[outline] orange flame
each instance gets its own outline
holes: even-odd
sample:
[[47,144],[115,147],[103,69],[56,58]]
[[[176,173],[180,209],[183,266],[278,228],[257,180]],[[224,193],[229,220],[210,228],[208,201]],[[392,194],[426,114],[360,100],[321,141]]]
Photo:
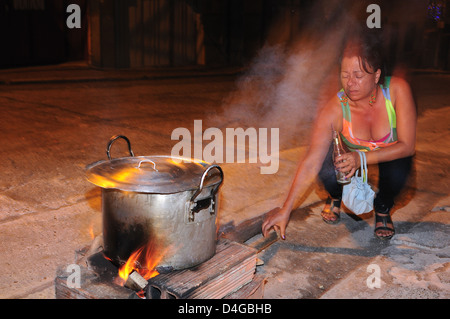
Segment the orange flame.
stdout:
[[122,285],[127,281],[128,277],[133,271],[137,271],[143,278],[147,280],[156,276],[159,274],[155,269],[158,264],[162,259],[167,249],[162,251],[158,251],[153,243],[149,243],[141,247],[131,254],[126,263],[119,268],[119,277],[123,280]]
[[88,232],[91,239],[94,239],[95,238],[94,229],[93,231],[93,226],[92,223],[89,227]]

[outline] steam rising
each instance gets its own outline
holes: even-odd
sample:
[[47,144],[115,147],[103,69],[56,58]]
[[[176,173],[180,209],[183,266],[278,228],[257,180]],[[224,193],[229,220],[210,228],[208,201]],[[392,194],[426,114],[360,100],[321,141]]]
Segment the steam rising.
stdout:
[[[278,28],[273,29],[265,46],[261,49],[248,68],[247,72],[236,83],[236,90],[224,101],[221,119],[228,119],[220,126],[234,127],[238,126],[251,127],[280,128],[280,149],[304,144],[314,118],[321,103],[329,99],[331,91],[337,92],[337,63],[347,28],[343,27],[331,30],[327,28],[326,32],[312,25],[313,32],[307,27],[305,34],[297,34],[293,36],[292,31],[287,33],[285,24],[280,24]],[[320,10],[321,22],[325,14],[330,21],[323,21],[330,26],[335,26],[334,15]],[[328,1],[327,5],[335,8],[341,12],[333,1]],[[278,41],[271,40],[276,36]],[[285,16],[279,19],[284,20]]]
[[[339,90],[338,60],[347,36],[359,25],[365,24],[367,5],[373,1],[328,1],[318,1],[307,15],[310,18],[306,21],[296,21],[299,30],[292,30],[292,26],[288,27],[286,21],[292,25],[293,18],[289,19],[282,15],[269,35],[267,42],[250,64],[247,71],[236,83],[236,89],[223,103],[223,112],[216,119],[218,127],[251,127],[280,128],[280,149],[307,144],[312,123],[319,108]],[[384,24],[384,30],[379,30],[389,37],[397,31]],[[388,8],[398,22],[401,15],[393,13],[394,4],[382,8]],[[397,3],[397,11],[402,10]],[[405,21],[412,18],[404,17]],[[386,14],[388,9],[384,9]],[[413,6],[410,2],[409,7]]]

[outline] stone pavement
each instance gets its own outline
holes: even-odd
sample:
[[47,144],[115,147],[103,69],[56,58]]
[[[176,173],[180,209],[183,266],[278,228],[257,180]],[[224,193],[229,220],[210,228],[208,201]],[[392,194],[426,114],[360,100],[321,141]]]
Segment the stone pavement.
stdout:
[[[132,97],[143,93],[137,89],[128,96],[110,92],[105,95],[89,87],[89,83],[108,81],[122,81],[133,87],[136,80],[189,78],[212,76],[212,72],[186,70],[166,72],[147,71],[138,73],[105,72],[69,65],[61,68],[43,67],[24,70],[4,70],[0,72],[1,130],[4,148],[1,152],[4,163],[0,197],[0,298],[54,298],[53,280],[57,266],[73,262],[75,250],[88,244],[101,232],[101,214],[100,191],[84,180],[83,171],[85,165],[104,158],[104,138],[122,132],[136,142],[133,150],[140,155],[146,155],[147,144],[162,155],[167,144],[167,134],[152,131],[145,120],[129,116],[118,107],[111,106],[112,110],[104,110],[97,105],[101,99],[109,101],[109,94],[126,104],[129,99],[138,114],[144,110]],[[314,185],[294,214],[288,228],[286,241],[278,241],[260,253],[260,259],[265,263],[256,270],[267,275],[265,298],[450,298],[450,250],[448,163],[450,144],[448,92],[426,93],[439,98],[429,103],[444,104],[422,111],[419,118],[417,151],[412,177],[393,215],[397,233],[390,242],[382,242],[373,237],[373,214],[356,218],[351,214],[343,214],[340,225],[331,226],[321,222],[320,213],[325,195],[320,185]],[[273,175],[261,175],[259,166],[254,164],[223,164],[225,179],[220,195],[219,225],[236,225],[260,215],[283,203],[298,161],[306,152],[305,146],[281,151],[279,172]],[[206,101],[223,93],[221,85],[217,84],[217,93],[208,92],[202,97]],[[180,99],[180,103],[188,103],[185,99],[158,91],[157,98]],[[220,77],[236,74],[236,70],[216,70]],[[183,119],[169,118],[172,128]],[[79,91],[87,96],[72,101]],[[40,87],[43,82],[46,86],[43,93],[36,92]],[[375,178],[377,169],[368,168]],[[67,86],[52,86],[67,82]]]

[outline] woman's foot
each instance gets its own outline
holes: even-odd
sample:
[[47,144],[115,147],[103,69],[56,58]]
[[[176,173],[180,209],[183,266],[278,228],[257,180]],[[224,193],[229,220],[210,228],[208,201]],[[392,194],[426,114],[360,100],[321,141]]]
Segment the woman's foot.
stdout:
[[333,199],[329,197],[327,198],[324,208],[321,213],[321,214],[323,221],[329,224],[337,224],[340,220],[340,212],[341,200],[339,199]]
[[388,210],[384,212],[383,213],[375,211],[375,228],[374,233],[376,237],[383,240],[387,239],[391,239],[394,235],[395,233],[395,229],[392,221],[390,215],[390,210]]

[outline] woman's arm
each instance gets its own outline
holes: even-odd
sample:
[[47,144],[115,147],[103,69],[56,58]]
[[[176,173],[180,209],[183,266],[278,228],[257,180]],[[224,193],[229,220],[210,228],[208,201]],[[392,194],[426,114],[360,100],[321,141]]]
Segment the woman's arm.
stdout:
[[331,129],[333,127],[339,131],[342,125],[342,111],[339,105],[337,98],[329,102],[320,112],[315,122],[312,135],[310,147],[305,158],[299,162],[294,179],[283,207],[278,210],[273,210],[267,217],[262,226],[263,235],[266,236],[272,228],[279,232],[282,238],[285,239],[285,230],[289,220],[292,209],[298,196],[303,195],[317,176],[321,168],[326,155],[330,147],[332,134]]
[[[391,80],[390,88],[391,98],[396,112],[397,128],[397,142],[396,144],[366,153],[367,164],[375,164],[390,161],[414,155],[415,151],[417,112],[411,90],[409,84],[404,80],[394,76]],[[355,152],[345,154],[339,158],[339,163],[335,163],[337,168],[345,172],[349,172],[346,177],[350,178],[360,166],[359,157]]]

